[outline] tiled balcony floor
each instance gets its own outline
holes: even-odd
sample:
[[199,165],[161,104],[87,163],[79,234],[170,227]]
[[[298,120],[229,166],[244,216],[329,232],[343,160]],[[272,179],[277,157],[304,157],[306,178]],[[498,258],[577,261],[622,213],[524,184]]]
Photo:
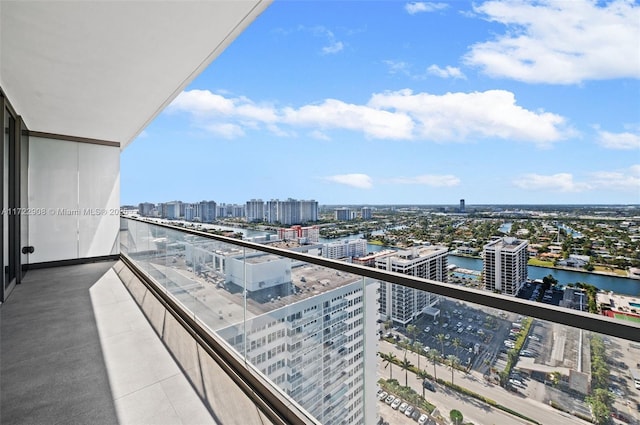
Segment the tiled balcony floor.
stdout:
[[214,424],[215,420],[153,330],[112,268],[116,262],[101,262],[89,264],[32,270],[0,308],[0,424]]

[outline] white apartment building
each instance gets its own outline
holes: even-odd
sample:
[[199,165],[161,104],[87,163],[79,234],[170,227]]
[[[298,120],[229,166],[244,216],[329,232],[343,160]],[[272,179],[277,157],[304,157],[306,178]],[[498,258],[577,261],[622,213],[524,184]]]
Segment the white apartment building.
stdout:
[[247,222],[260,222],[264,221],[265,215],[265,205],[263,199],[252,199],[246,202],[246,209],[245,207],[246,214],[246,218]]
[[221,336],[240,353],[246,353],[252,364],[323,424],[359,424],[366,425],[376,422],[376,409],[365,409],[364,405],[375,406],[376,370],[372,368],[365,369],[364,364],[376,364],[377,340],[373,338],[364,339],[364,329],[376,327],[376,284],[374,280],[363,288],[362,280],[345,274],[337,276],[334,270],[320,268],[313,266],[294,267],[292,281],[300,291],[277,300],[283,306],[256,316],[236,325],[218,331]]
[[[442,246],[424,246],[396,252],[384,256],[380,256],[375,259],[375,267],[377,268],[442,282],[447,282],[448,275],[447,270],[448,263],[447,254],[447,248]],[[433,308],[439,302],[439,296],[428,292],[386,282],[380,282],[380,319],[385,320],[391,320],[402,325],[407,325],[429,308]]]
[[504,294],[515,296],[526,282],[528,274],[527,264],[528,262],[528,241],[518,239],[511,237],[503,237],[495,240],[485,245],[483,251],[483,282],[485,289]]
[[267,201],[266,206],[266,220],[270,223],[280,223],[286,225],[292,225],[318,221],[318,203],[314,200],[297,200],[289,198],[285,201],[276,200]]
[[350,260],[355,257],[361,257],[367,253],[367,241],[361,238],[360,239],[346,240],[327,243],[323,245],[322,252],[323,257],[331,259],[348,259]]

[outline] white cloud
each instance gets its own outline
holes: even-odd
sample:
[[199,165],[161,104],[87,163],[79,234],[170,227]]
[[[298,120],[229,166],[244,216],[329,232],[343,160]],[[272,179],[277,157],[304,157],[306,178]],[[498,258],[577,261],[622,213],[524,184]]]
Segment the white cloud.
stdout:
[[629,167],[628,169],[617,171],[604,171],[594,172],[590,175],[593,187],[600,189],[613,190],[630,191],[635,192],[640,198],[640,164]]
[[268,105],[257,105],[246,97],[228,98],[218,94],[213,93],[208,90],[194,90],[181,92],[172,103],[168,106],[168,111],[186,111],[197,116],[231,116],[246,121],[275,122],[277,118],[275,109]]
[[400,73],[407,75],[410,75],[410,66],[407,62],[399,61],[385,60],[384,63],[388,66],[389,70],[389,73],[393,74]]
[[412,137],[413,121],[405,113],[396,113],[361,105],[350,104],[334,99],[328,99],[320,104],[304,106],[298,109],[288,108],[283,109],[284,121],[292,125],[310,127],[316,127],[322,129],[344,129],[363,132],[366,136],[382,139],[408,139]]
[[227,123],[213,123],[205,126],[206,130],[215,135],[228,139],[233,139],[244,136],[245,133],[241,127],[235,124]]
[[572,173],[559,173],[552,175],[526,174],[515,180],[513,183],[516,187],[527,190],[548,190],[560,192],[580,192],[590,188],[589,186],[583,183],[578,183],[574,182]]
[[422,185],[436,187],[449,187],[458,186],[460,183],[460,179],[453,175],[418,175],[420,176],[408,177],[401,177],[395,178],[388,180],[392,183],[401,184],[418,185]]
[[598,143],[602,146],[606,148],[620,150],[640,150],[640,135],[628,132],[618,133],[613,133],[605,131],[598,131]]
[[181,93],[170,106],[169,111],[182,111],[192,115],[194,124],[226,137],[238,137],[244,135],[243,129],[265,129],[277,135],[295,136],[298,130],[303,129],[321,134],[320,138],[330,137],[330,130],[345,130],[358,132],[369,138],[395,140],[424,140],[444,143],[493,138],[534,143],[541,147],[548,147],[573,135],[574,131],[568,126],[562,116],[542,111],[531,111],[517,105],[514,94],[505,90],[465,93],[461,92],[436,95],[405,90],[373,94],[366,104],[347,103],[336,99],[327,99],[319,103],[283,108],[268,104],[259,104],[245,97],[227,97],[204,90],[193,90]]
[[332,139],[324,132],[317,130],[313,130],[315,131],[311,131],[309,135],[315,139],[319,140],[323,140],[327,141]]
[[359,174],[349,174],[337,175],[325,177],[325,180],[341,184],[363,189],[369,189],[373,187],[372,179],[368,175],[364,174]]
[[593,190],[628,191],[640,196],[640,164],[636,164],[626,169],[611,171],[596,171],[588,174],[586,181],[582,182],[574,181],[573,175],[569,173],[559,173],[552,175],[526,174],[513,181],[514,186],[527,190],[547,190],[559,192],[581,192]]
[[432,12],[442,10],[448,8],[448,4],[439,2],[440,3],[430,2],[412,2],[405,5],[405,9],[409,14],[413,15],[418,13],[427,12]]
[[496,77],[503,77],[531,83],[574,84],[589,80],[597,80],[619,78],[640,78],[640,66],[638,52],[638,41],[640,37],[640,6],[632,1],[616,0],[604,3],[590,0],[548,0],[522,1],[488,1],[476,7],[475,11],[490,21],[501,23],[507,27],[507,31],[493,40],[472,45],[464,60],[468,65],[480,67],[487,74]]
[[312,34],[317,37],[326,39],[328,44],[326,46],[322,47],[320,53],[323,55],[336,54],[343,50],[345,46],[343,42],[336,39],[335,33],[324,26],[319,25],[313,27],[299,26],[298,29],[300,31],[306,31]]
[[195,89],[188,91],[184,91],[178,95],[168,107],[168,111],[178,110],[187,111],[193,114],[205,114],[209,113],[228,114],[234,110],[234,101],[218,94],[215,94],[208,90],[199,90]]
[[432,95],[428,93],[412,93],[409,89],[399,91],[374,94],[367,105],[371,107],[405,113],[413,119],[415,125],[414,138],[446,142],[488,137],[531,142],[543,147],[547,147],[572,135],[573,131],[566,126],[565,119],[561,116],[546,112],[534,112],[517,105],[513,93],[502,90],[491,90],[483,92],[461,93],[447,93],[443,95]]
[[464,79],[466,78],[459,68],[450,66],[446,66],[444,69],[435,64],[427,67],[427,73],[433,75],[443,78],[455,78]]
[[342,42],[340,41],[336,41],[334,42],[333,42],[329,45],[322,48],[322,54],[334,54],[339,52],[343,50],[344,46]]

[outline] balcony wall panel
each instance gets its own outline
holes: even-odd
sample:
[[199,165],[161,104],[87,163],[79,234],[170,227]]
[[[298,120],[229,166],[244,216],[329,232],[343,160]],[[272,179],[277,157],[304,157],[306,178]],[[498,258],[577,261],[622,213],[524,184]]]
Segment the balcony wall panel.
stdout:
[[29,171],[28,176],[29,192],[29,209],[35,213],[29,215],[29,242],[35,249],[34,253],[30,255],[29,262],[33,263],[78,258],[78,217],[70,214],[78,208],[78,153],[77,143],[36,137],[31,137],[29,145]]
[[119,157],[120,151],[118,147],[39,137],[30,137],[29,144],[28,176],[29,196],[28,202],[29,232],[29,244],[35,248],[34,253],[29,256],[29,263],[57,261],[111,255],[119,252],[118,240],[119,228]]

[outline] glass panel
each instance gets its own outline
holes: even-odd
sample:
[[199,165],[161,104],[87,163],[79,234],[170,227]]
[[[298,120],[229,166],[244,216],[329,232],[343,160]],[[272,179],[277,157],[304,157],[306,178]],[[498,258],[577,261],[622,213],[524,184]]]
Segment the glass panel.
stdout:
[[[509,423],[541,423],[584,424],[593,420],[597,423],[609,423],[610,417],[619,417],[623,423],[639,419],[640,345],[626,340],[601,335],[571,327],[443,297],[441,297],[436,313],[422,316],[406,327],[396,327],[391,323],[382,323],[378,357],[379,400],[385,391],[385,399],[378,401],[378,415],[391,424],[409,424],[402,412],[404,402],[428,417],[427,423],[456,423],[454,418],[461,417],[460,423],[486,424]],[[401,399],[393,405],[389,395]]]
[[[602,421],[613,414],[624,419],[638,418],[640,375],[634,375],[640,363],[640,344],[491,308],[423,292],[357,275],[252,249],[146,223],[127,220],[122,250],[160,283],[198,319],[227,343],[255,372],[269,378],[276,390],[287,396],[323,424],[367,424],[457,423],[489,424],[504,423],[587,423],[593,416]],[[402,322],[388,320],[387,310],[399,318],[414,317]],[[381,308],[380,297],[393,299]],[[389,395],[400,399],[395,405]]]

